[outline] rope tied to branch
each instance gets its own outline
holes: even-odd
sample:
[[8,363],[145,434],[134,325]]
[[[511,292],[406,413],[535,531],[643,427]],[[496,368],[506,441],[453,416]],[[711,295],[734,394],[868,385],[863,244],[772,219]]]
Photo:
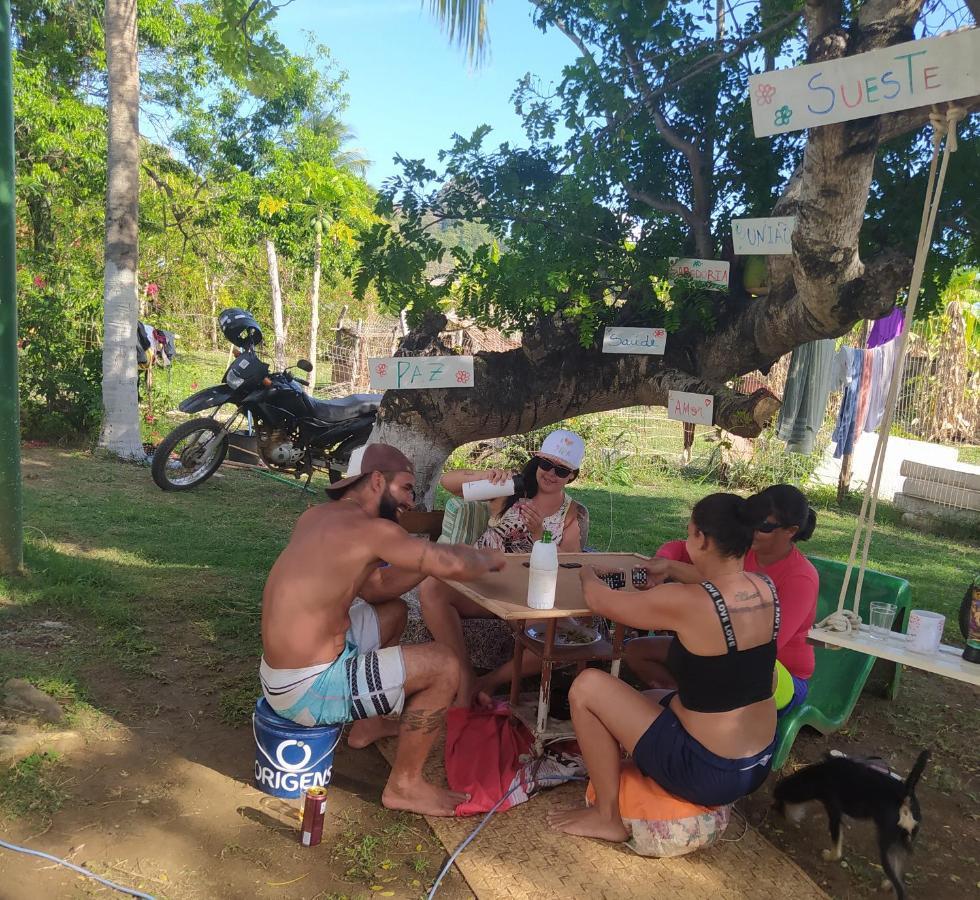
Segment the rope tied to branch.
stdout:
[[[917,301],[931,244],[950,155],[957,150],[957,126],[967,115],[966,109],[950,102],[943,113],[935,106],[929,116],[932,132],[933,149],[914,264],[910,284],[905,318],[883,415],[879,428],[879,435],[839,597],[837,610],[814,626],[835,632],[846,633],[859,630],[861,623],[859,611],[862,588],[874,525],[881,478],[883,472],[887,446],[897,401],[898,387],[901,381]],[[846,597],[862,536],[864,541],[851,610],[845,609]],[[942,163],[938,163],[942,147]]]

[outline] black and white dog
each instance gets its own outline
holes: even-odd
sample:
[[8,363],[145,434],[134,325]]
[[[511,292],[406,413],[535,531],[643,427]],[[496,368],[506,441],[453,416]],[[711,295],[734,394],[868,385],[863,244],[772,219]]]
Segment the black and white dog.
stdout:
[[832,751],[823,762],[808,766],[781,780],[774,789],[774,807],[790,820],[797,822],[802,818],[804,804],[813,801],[821,802],[827,811],[833,848],[823,851],[823,859],[830,861],[841,860],[843,836],[841,825],[843,815],[855,819],[873,819],[876,825],[882,866],[889,882],[893,887],[899,900],[904,900],[906,895],[903,881],[906,862],[921,823],[920,807],[915,794],[915,788],[930,756],[929,750],[923,750],[905,781],[880,760],[854,758]]

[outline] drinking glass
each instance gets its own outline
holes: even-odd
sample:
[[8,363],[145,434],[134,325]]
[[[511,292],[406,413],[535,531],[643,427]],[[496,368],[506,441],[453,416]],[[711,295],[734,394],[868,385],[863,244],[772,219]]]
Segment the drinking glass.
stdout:
[[897,605],[885,602],[871,602],[870,607],[870,637],[879,640],[888,640],[897,612]]

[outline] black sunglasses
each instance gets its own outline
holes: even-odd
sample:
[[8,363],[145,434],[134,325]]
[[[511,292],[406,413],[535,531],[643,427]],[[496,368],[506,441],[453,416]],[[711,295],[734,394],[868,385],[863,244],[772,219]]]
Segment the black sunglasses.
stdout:
[[575,471],[565,466],[555,464],[549,460],[542,457],[538,457],[538,465],[541,470],[546,471],[553,471],[556,476],[560,478],[567,478]]
[[755,527],[756,531],[768,534],[773,532],[778,529],[782,528],[793,527],[791,526],[787,526],[777,522],[764,521]]

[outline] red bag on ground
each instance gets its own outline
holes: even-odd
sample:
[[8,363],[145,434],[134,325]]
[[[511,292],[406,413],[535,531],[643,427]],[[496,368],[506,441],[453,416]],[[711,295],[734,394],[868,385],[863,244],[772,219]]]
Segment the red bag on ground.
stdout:
[[[456,808],[456,816],[466,816],[489,811],[515,784],[515,778],[533,753],[533,736],[527,727],[512,715],[508,702],[498,700],[489,708],[450,708],[448,712],[445,751],[445,769],[450,790],[468,793],[471,799]],[[516,796],[516,791],[499,807],[502,811],[527,798]]]

